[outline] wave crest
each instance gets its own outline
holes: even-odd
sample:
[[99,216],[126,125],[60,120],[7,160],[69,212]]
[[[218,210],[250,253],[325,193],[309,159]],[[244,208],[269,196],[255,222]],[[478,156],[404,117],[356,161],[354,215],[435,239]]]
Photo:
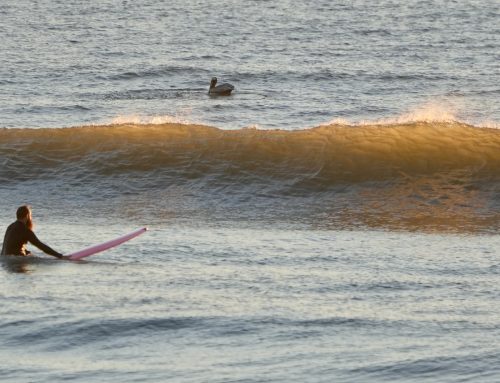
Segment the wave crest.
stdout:
[[[77,209],[85,200],[114,216],[121,210],[116,208],[129,198],[141,220],[154,208],[159,218],[172,215],[203,218],[207,214],[219,219],[255,216],[265,220],[290,219],[327,227],[347,228],[363,226],[410,230],[437,230],[498,232],[500,221],[500,131],[457,123],[419,123],[356,126],[339,124],[295,131],[246,129],[226,130],[200,125],[165,124],[157,125],[128,124],[56,129],[0,129],[0,176],[7,205],[19,203],[18,198],[64,208],[73,203]],[[130,208],[122,212],[129,220]]]
[[500,130],[479,128],[459,123],[419,123],[357,126],[343,125],[332,125],[296,131],[247,129],[225,130],[201,125],[168,123],[164,124],[126,124],[56,129],[4,129],[0,131],[0,151],[3,162],[0,179],[5,182],[48,176],[80,177],[92,175],[110,176],[130,173],[141,174],[146,178],[149,172],[161,173],[166,176],[191,179],[217,178],[219,182],[235,183],[248,181],[255,177],[286,181],[295,185],[314,184],[319,187],[342,183],[399,179],[413,176],[459,172],[479,178],[498,178],[500,174]]

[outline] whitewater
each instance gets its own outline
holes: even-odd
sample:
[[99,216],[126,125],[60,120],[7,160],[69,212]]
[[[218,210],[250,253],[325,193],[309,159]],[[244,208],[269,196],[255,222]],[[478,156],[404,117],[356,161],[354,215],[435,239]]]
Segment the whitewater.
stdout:
[[[29,246],[35,257],[3,257],[0,261],[0,381],[5,382],[179,382],[498,382],[500,378],[500,321],[499,300],[500,212],[499,5],[497,1],[317,2],[272,1],[134,2],[108,0],[83,2],[3,1],[0,14],[0,230],[14,221],[17,206],[31,204],[37,236],[56,250],[68,254],[146,226],[150,230],[132,241],[80,262],[61,262]],[[211,76],[236,86],[231,97],[210,97],[207,93]]]

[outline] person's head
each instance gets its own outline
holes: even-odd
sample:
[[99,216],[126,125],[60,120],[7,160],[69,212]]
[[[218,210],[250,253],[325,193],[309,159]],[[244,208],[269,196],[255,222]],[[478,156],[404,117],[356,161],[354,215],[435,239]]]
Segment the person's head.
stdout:
[[18,208],[16,212],[16,216],[18,220],[24,222],[29,229],[33,229],[33,224],[31,212],[31,207],[27,205],[23,205]]

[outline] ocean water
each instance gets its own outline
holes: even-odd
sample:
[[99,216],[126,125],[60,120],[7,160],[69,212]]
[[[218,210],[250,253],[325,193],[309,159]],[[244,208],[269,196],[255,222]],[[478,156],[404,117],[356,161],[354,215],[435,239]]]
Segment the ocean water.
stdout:
[[[466,121],[477,123],[498,122],[500,118],[497,102],[499,95],[499,5],[497,0],[451,2],[447,1],[355,1],[335,2],[318,0],[304,3],[284,0],[270,1],[170,1],[166,3],[147,0],[139,2],[106,0],[86,2],[5,0],[0,7],[0,32],[3,36],[0,59],[0,127],[61,127],[117,121],[167,121],[171,118],[229,128],[253,126],[285,128],[312,127],[338,118],[357,121],[394,117],[431,105]],[[230,99],[210,99],[206,95],[211,76],[233,83],[237,90]]]
[[[36,257],[4,257],[0,263],[0,382],[23,382],[498,382],[500,378],[500,313],[498,308],[500,273],[500,107],[500,5],[497,1],[313,2],[273,1],[139,2],[109,1],[2,1],[0,8],[0,230],[6,230],[20,204],[31,204],[39,239],[66,254],[148,225],[150,231],[124,245],[80,262],[59,261],[35,251]],[[237,88],[230,97],[208,97],[208,84],[213,75]]]

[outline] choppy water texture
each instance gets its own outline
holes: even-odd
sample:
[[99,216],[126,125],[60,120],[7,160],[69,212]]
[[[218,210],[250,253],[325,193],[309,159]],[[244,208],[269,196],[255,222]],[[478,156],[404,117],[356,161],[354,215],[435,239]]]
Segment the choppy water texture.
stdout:
[[[237,128],[256,125],[264,127],[297,128],[312,127],[338,117],[356,121],[400,115],[428,103],[437,104],[456,114],[460,120],[476,123],[500,120],[498,105],[500,71],[498,1],[388,1],[310,2],[276,1],[136,2],[122,1],[60,2],[42,1],[3,1],[0,7],[0,32],[2,36],[0,51],[0,126],[19,127],[58,127],[108,121],[117,117],[140,117],[169,116],[221,127]],[[228,99],[209,99],[206,93],[212,75],[236,85],[234,96]]]
[[[80,264],[50,260],[11,260],[2,264],[0,345],[2,380],[7,382],[68,380],[81,381],[141,381],[210,382],[259,381],[294,382],[361,381],[444,382],[467,381],[496,382],[500,373],[498,289],[498,237],[392,233],[298,229],[209,227],[201,228],[165,224],[152,227],[152,231],[127,245]],[[73,239],[64,243],[60,235],[44,236],[66,248],[84,244],[91,232],[95,241],[110,237],[125,226],[101,226],[99,232],[90,226],[52,224],[45,220],[44,232],[63,231]]]
[[[498,107],[500,70],[499,1],[311,2],[272,1],[138,2],[3,1],[0,6],[0,131],[0,231],[13,221],[17,205],[31,203],[38,236],[59,251],[68,253],[148,225],[151,231],[125,245],[80,262],[62,262],[43,255],[32,258],[6,257],[0,262],[0,381],[11,382],[298,382],[498,382],[500,378],[499,262],[500,248],[500,111]],[[208,82],[214,75],[237,86],[232,97],[208,97]]]

